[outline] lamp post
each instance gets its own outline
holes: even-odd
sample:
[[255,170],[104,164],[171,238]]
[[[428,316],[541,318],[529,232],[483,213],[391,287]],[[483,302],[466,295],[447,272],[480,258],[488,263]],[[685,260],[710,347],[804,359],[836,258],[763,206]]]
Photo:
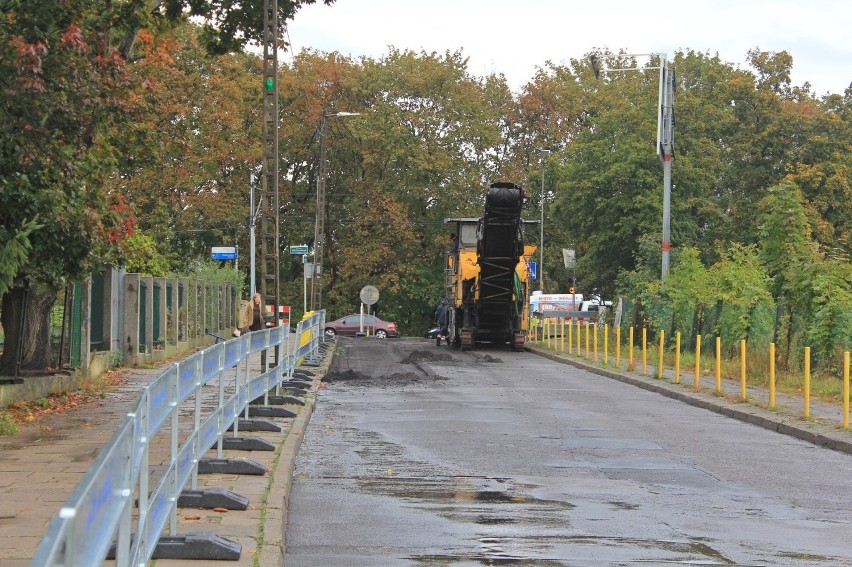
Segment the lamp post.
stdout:
[[546,149],[539,150],[542,170],[541,175],[541,189],[540,206],[541,210],[540,231],[540,258],[538,270],[540,291],[544,292],[544,272],[543,268],[544,242],[544,222],[545,200],[545,162],[550,153],[550,150]]
[[317,204],[314,241],[314,260],[312,267],[310,307],[312,311],[320,308],[322,291],[321,290],[322,260],[324,254],[325,216],[325,188],[326,166],[326,146],[325,129],[328,118],[337,117],[359,116],[361,113],[349,112],[327,112],[323,114],[318,133],[320,149],[317,183]]
[[[661,253],[662,258],[661,267],[661,279],[665,279],[669,271],[670,231],[671,170],[673,155],[674,119],[674,73],[670,66],[665,53],[652,53],[648,54],[626,54],[631,57],[644,56],[656,56],[661,59],[658,67],[617,68],[608,70],[608,72],[639,71],[660,70],[657,123],[657,153],[660,158],[663,170],[663,211]],[[601,70],[597,66],[597,60],[593,59],[592,64],[595,70],[596,77]]]

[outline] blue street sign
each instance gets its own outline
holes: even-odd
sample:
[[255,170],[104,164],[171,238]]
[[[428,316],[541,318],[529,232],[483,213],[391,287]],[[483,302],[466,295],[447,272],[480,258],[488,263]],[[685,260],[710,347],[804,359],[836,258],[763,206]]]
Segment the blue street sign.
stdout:
[[289,247],[289,251],[290,255],[308,255],[308,245],[294,245]]
[[237,259],[237,252],[236,247],[212,247],[211,252],[211,259],[214,260],[224,261],[235,260]]
[[527,262],[527,267],[529,271],[531,279],[533,280],[537,280],[537,263],[534,261],[529,261],[531,262]]

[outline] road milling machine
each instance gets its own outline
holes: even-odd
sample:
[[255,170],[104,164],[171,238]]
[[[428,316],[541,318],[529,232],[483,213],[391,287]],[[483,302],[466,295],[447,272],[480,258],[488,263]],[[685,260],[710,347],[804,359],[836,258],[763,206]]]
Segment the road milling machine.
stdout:
[[463,218],[445,219],[446,224],[455,224],[453,247],[447,254],[445,287],[446,285],[448,343],[465,350],[473,349],[475,343],[511,344],[516,351],[523,351],[529,324],[528,305],[531,285],[527,263],[532,257],[537,247],[524,244],[524,222],[521,216],[525,193],[521,187],[511,183],[494,183],[486,190],[484,215],[480,218]]

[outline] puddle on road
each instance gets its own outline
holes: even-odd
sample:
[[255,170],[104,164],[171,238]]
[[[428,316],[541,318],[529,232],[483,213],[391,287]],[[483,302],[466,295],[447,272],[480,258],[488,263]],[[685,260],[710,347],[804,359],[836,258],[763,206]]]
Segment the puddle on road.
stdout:
[[[576,505],[567,501],[537,498],[533,493],[537,486],[514,483],[509,479],[478,477],[432,477],[428,478],[360,478],[359,485],[365,492],[397,498],[451,521],[478,527],[471,534],[480,549],[409,557],[417,565],[423,566],[480,563],[486,565],[578,565],[591,558],[604,558],[612,564],[736,565],[705,540],[695,539],[680,541],[584,535],[567,535],[574,529],[570,514]],[[608,501],[609,505],[624,511],[635,510],[637,505],[621,501]]]
[[611,501],[606,503],[620,510],[636,510],[641,507],[637,504],[630,503],[618,501]]
[[568,512],[576,507],[572,504],[564,501],[537,498],[527,492],[535,487],[519,484],[502,487],[494,486],[506,483],[505,479],[462,477],[438,477],[424,478],[397,477],[393,478],[363,478],[359,480],[360,487],[367,492],[401,499],[420,509],[433,513],[448,520],[462,524],[485,526],[509,526],[529,532],[540,532],[554,530],[566,530],[571,528]]
[[[480,551],[413,556],[407,557],[418,565],[424,567],[474,562],[486,565],[581,565],[588,561],[598,564],[619,565],[635,564],[656,565],[718,565],[733,566],[737,564],[700,541],[684,541],[646,540],[630,538],[579,536],[548,536],[527,538],[519,537],[480,538]],[[558,548],[559,559],[551,557]],[[529,551],[523,555],[518,552],[525,549]],[[659,555],[661,551],[673,555]]]
[[843,558],[835,557],[830,557],[803,553],[781,552],[779,556],[786,559],[793,559],[797,561],[823,562],[832,565],[839,565]]

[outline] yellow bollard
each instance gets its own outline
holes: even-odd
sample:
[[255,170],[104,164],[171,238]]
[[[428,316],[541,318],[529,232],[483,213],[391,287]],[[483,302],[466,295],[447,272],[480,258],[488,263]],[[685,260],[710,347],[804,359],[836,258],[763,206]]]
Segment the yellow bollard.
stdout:
[[776,405],[776,391],[775,386],[776,386],[775,363],[775,343],[770,343],[769,348],[769,408],[774,409]]
[[594,355],[593,359],[596,364],[598,361],[598,340],[597,323],[593,327],[593,347]]
[[576,344],[576,354],[579,358],[581,355],[581,323],[578,318],[576,326],[577,339]]
[[700,366],[701,344],[701,335],[697,335],[696,339],[695,356],[695,368],[694,387],[696,390],[700,390]]
[[718,335],[715,340],[715,366],[716,388],[716,392],[721,395],[722,391],[721,382],[721,339]]
[[603,361],[605,365],[608,365],[608,331],[609,327],[606,325],[604,325],[604,359]]
[[573,336],[572,332],[573,328],[573,320],[569,320],[567,325],[568,329],[568,355],[573,354]]
[[616,367],[620,370],[621,356],[620,331],[620,325],[616,325],[615,327],[616,359]]
[[664,330],[660,330],[659,335],[659,348],[658,357],[657,378],[662,379],[664,374],[663,370],[664,366]]
[[553,332],[552,327],[552,319],[545,319],[545,332],[547,348],[551,350],[551,346]]
[[642,327],[642,374],[647,376],[647,331],[646,327]]
[[565,348],[565,321],[564,317],[560,319],[560,352],[564,354]]
[[680,385],[680,377],[681,339],[681,335],[680,331],[676,331],[676,340],[675,363],[675,383]]
[[629,350],[628,355],[628,371],[635,371],[635,366],[633,358],[633,354],[634,346],[633,348],[634,340],[634,329],[631,325],[629,328],[629,335],[628,346]]
[[843,427],[848,430],[849,427],[850,399],[850,351],[844,351],[843,380]]
[[811,360],[810,351],[810,347],[805,347],[804,350],[804,418],[809,420],[810,414],[810,364]]
[[585,358],[588,360],[590,357],[590,322],[588,321],[586,322],[585,337]]
[[744,339],[741,342],[741,400],[747,400],[747,345]]

